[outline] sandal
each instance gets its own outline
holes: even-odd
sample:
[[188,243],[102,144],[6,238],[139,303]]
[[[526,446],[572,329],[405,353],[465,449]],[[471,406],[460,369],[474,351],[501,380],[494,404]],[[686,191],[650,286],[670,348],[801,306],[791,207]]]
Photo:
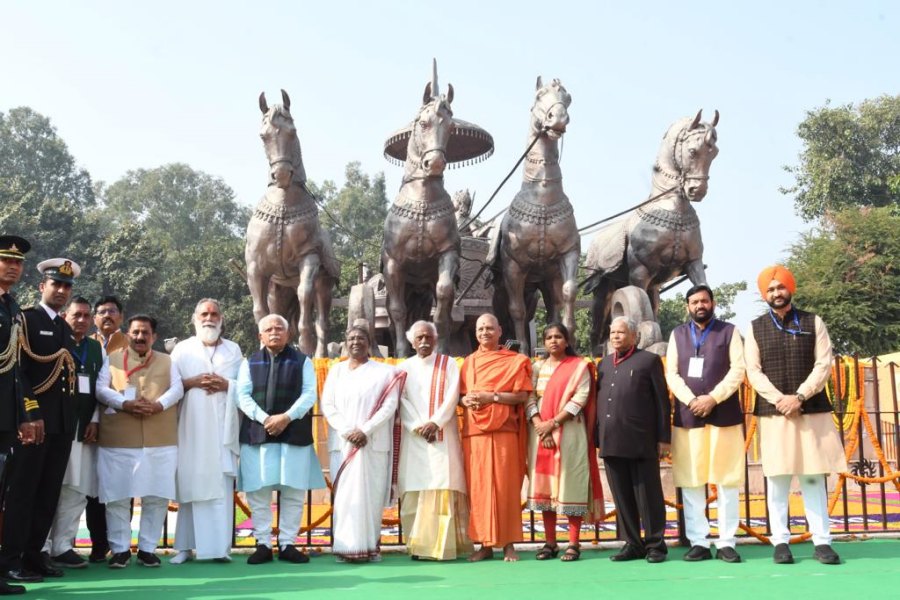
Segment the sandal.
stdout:
[[559,553],[559,547],[558,545],[554,547],[549,545],[550,544],[545,543],[543,547],[537,552],[536,556],[536,560],[547,560],[551,558],[556,558]]
[[580,546],[574,545],[570,545],[566,550],[560,560],[564,562],[573,562],[579,560],[581,553]]

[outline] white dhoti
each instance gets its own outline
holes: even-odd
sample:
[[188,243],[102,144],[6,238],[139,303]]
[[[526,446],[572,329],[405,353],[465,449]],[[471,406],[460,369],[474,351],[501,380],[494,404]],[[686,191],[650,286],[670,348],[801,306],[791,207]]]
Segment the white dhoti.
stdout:
[[234,527],[234,507],[233,494],[236,477],[222,475],[221,494],[217,499],[179,503],[174,544],[175,550],[180,551],[196,550],[196,558],[201,559],[224,558],[230,554]]

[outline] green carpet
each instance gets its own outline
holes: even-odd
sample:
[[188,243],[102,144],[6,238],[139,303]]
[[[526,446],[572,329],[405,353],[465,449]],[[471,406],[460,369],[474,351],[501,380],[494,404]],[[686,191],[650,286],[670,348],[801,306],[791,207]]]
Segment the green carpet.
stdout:
[[586,549],[580,561],[566,565],[557,560],[535,562],[533,552],[521,552],[521,562],[507,565],[498,558],[473,565],[461,560],[451,563],[414,562],[402,554],[386,553],[383,563],[360,565],[337,564],[329,554],[315,556],[307,566],[275,562],[257,566],[246,566],[244,555],[236,555],[233,564],[218,564],[194,561],[177,567],[167,564],[167,555],[160,569],[146,569],[133,564],[125,570],[112,571],[104,565],[92,565],[87,569],[67,572],[65,577],[30,586],[26,598],[72,598],[130,600],[148,599],[159,600],[238,598],[246,599],[313,598],[332,600],[343,598],[414,598],[467,600],[474,597],[507,598],[621,598],[654,597],[662,600],[705,597],[729,599],[812,598],[819,600],[850,598],[869,600],[894,597],[900,587],[900,540],[872,540],[834,544],[845,562],[838,566],[824,566],[812,559],[813,546],[808,543],[792,546],[797,564],[776,566],[771,560],[771,546],[745,545],[737,547],[746,562],[733,565],[717,561],[686,563],[680,559],[686,549],[672,548],[667,562],[653,565],[640,561],[614,564],[607,559],[615,551]]

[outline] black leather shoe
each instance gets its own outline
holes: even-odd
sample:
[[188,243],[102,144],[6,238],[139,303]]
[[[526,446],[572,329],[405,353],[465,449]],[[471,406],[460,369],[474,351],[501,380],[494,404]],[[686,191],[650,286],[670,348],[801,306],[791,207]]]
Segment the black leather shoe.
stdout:
[[609,557],[611,561],[620,562],[642,559],[646,556],[645,552],[633,546],[626,544],[619,553],[616,554]]
[[742,561],[741,556],[737,553],[735,549],[731,547],[724,547],[722,548],[718,548],[716,552],[716,559],[721,560],[725,562],[732,563],[739,563]]
[[309,557],[305,554],[297,550],[295,546],[291,544],[280,547],[278,559],[281,561],[285,561],[297,564],[304,564],[309,562]]
[[11,569],[2,574],[3,579],[19,583],[39,583],[45,581],[41,574],[22,568]]
[[656,548],[652,548],[647,551],[646,559],[648,563],[661,563],[665,561],[667,557],[667,553],[663,551]]
[[794,560],[788,544],[782,543],[775,546],[773,557],[774,564],[792,564]]
[[22,586],[18,585],[11,585],[0,579],[0,596],[25,594],[26,588]]
[[257,544],[256,550],[247,558],[247,564],[255,565],[273,561],[273,556],[272,549],[263,544]]
[[46,577],[56,578],[64,576],[64,571],[53,565],[48,553],[42,552],[35,558],[27,557],[22,561],[27,569]]
[[816,545],[814,551],[814,558],[823,564],[833,565],[840,564],[841,561],[839,556],[830,545]]
[[690,562],[693,562],[709,560],[713,557],[709,548],[696,545],[690,548],[683,556],[683,560]]

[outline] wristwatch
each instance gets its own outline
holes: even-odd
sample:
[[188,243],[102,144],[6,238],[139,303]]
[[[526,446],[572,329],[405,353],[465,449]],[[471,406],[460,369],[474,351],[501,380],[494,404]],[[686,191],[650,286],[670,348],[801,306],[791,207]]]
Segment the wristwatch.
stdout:
[[799,393],[797,394],[796,395],[798,400],[802,403],[804,403],[807,399],[807,398],[804,394],[800,393]]

